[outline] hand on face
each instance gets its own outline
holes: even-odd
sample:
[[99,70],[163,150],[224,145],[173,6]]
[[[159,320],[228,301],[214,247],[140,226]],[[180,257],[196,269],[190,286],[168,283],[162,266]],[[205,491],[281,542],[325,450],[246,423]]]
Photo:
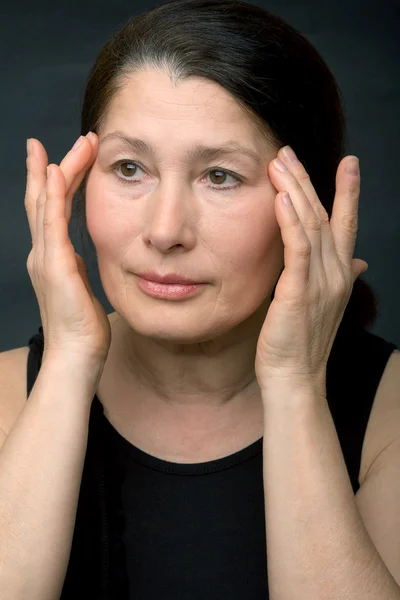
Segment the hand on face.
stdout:
[[[360,189],[360,175],[348,173],[345,168],[356,159],[345,157],[339,164],[336,177],[336,191],[331,220],[318,198],[309,176],[301,162],[296,157],[290,163],[282,147],[277,155],[287,170],[280,171],[273,160],[269,166],[269,176],[278,193],[275,200],[275,209],[284,245],[284,269],[277,283],[273,300],[269,308],[258,340],[255,366],[257,378],[261,390],[268,390],[282,382],[295,388],[299,385],[314,389],[321,395],[325,395],[325,380],[327,363],[334,340],[352,291],[354,282],[369,266],[364,260],[353,258],[358,222],[358,208]],[[284,192],[288,192],[291,200],[288,205],[283,202]]]

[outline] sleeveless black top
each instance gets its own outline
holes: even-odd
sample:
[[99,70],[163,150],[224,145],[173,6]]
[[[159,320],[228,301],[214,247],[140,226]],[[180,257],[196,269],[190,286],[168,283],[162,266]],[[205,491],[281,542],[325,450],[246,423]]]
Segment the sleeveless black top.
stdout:
[[[95,394],[92,404],[86,452],[69,563],[60,600],[268,600],[267,562],[262,462],[262,438],[232,455],[205,463],[187,464],[171,463],[152,456],[132,445],[115,430],[104,414],[102,405]],[[357,493],[363,440],[375,393],[389,357],[398,346],[364,330],[342,333],[339,328],[327,366],[327,398],[353,489]],[[39,326],[39,332],[30,337],[27,370],[27,393],[28,397],[41,365],[43,349],[43,329]]]

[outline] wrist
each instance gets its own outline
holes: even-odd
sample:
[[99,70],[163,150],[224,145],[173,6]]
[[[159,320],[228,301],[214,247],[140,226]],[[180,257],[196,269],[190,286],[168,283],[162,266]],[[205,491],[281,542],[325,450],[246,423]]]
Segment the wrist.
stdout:
[[291,406],[308,402],[320,401],[322,399],[326,400],[326,386],[320,383],[316,384],[308,380],[300,380],[294,379],[286,379],[271,381],[268,385],[268,387],[264,387],[261,391],[262,400],[265,405],[276,404],[287,404]]
[[59,378],[72,378],[76,380],[85,380],[89,383],[95,384],[101,376],[104,368],[105,360],[100,360],[97,358],[68,353],[52,353],[54,354],[43,355],[42,360],[41,369],[54,375]]

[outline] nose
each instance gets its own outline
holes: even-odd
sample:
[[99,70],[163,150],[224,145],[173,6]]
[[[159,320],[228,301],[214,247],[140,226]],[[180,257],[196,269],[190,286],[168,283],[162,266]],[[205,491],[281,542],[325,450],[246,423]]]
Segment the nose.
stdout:
[[182,191],[182,186],[165,185],[160,187],[153,195],[152,202],[146,215],[147,219],[143,231],[143,239],[146,244],[151,244],[161,252],[169,252],[173,247],[180,246],[189,249],[195,244],[195,233],[194,229],[195,215],[192,197],[187,192]]

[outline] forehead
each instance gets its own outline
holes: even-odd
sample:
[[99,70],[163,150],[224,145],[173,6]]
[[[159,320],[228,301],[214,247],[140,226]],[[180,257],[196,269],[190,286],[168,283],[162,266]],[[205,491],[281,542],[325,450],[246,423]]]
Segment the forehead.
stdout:
[[178,127],[212,127],[216,130],[228,130],[233,134],[236,130],[240,134],[254,137],[261,136],[253,122],[233,97],[222,87],[216,83],[207,79],[198,77],[192,77],[175,84],[167,72],[151,70],[136,73],[127,77],[123,86],[114,96],[109,106],[105,126],[106,130],[114,126],[121,126],[121,120],[127,123],[127,118],[131,121],[138,119],[153,121],[158,120],[159,125],[167,125],[172,123]]

